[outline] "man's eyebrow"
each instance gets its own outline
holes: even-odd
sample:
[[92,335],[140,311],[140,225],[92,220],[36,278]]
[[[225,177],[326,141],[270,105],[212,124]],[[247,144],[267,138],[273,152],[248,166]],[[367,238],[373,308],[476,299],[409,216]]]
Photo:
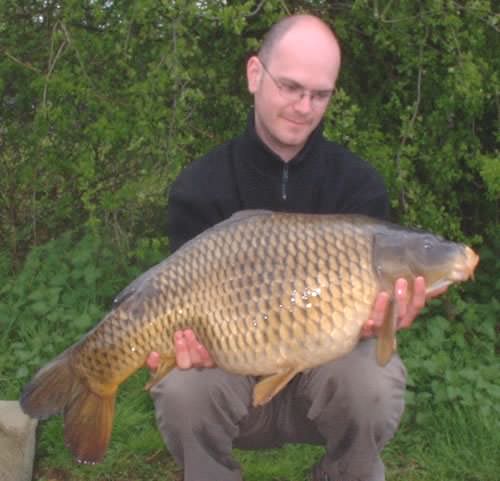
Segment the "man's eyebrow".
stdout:
[[311,91],[311,92],[324,94],[328,93],[332,93],[334,90],[334,88],[313,89],[309,89],[296,80],[291,79],[287,77],[277,77],[278,80],[283,83],[287,83],[291,85],[292,86],[302,88],[302,89]]
[[287,77],[276,77],[282,82],[286,82],[290,84],[292,84],[299,87],[305,88],[301,83],[297,81]]

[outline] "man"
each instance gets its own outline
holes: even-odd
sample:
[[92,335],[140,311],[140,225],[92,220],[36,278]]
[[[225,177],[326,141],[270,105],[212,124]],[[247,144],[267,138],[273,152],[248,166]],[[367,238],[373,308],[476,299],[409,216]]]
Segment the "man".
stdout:
[[[247,64],[248,87],[254,98],[254,109],[251,113],[246,132],[192,163],[183,171],[171,189],[168,211],[168,231],[173,251],[204,230],[239,210],[259,208],[314,213],[360,213],[381,218],[388,218],[388,197],[381,178],[369,165],[345,149],[323,138],[321,124],[340,70],[341,54],[337,39],[328,26],[319,19],[308,15],[296,15],[280,21],[268,33],[257,56],[250,57]],[[259,408],[252,408],[251,399],[255,378],[235,375],[219,369],[189,369],[195,367],[213,367],[209,354],[189,329],[175,334],[178,366],[152,390],[159,428],[171,453],[184,470],[184,481],[242,481],[241,469],[231,456],[232,448],[262,448],[279,446],[286,442],[322,444],[326,447],[325,457],[312,469],[311,478],[315,481],[383,481],[385,477],[380,451],[396,431],[404,407],[405,369],[397,354],[383,369],[375,363],[373,335],[381,324],[387,307],[388,294],[377,297],[372,315],[363,328],[364,339],[352,353],[336,361],[300,374],[271,402]],[[395,289],[400,314],[399,327],[408,327],[425,303],[424,279],[418,278],[411,301],[407,300],[407,287],[404,280],[398,280]],[[153,370],[158,363],[158,353],[152,353],[147,361]]]

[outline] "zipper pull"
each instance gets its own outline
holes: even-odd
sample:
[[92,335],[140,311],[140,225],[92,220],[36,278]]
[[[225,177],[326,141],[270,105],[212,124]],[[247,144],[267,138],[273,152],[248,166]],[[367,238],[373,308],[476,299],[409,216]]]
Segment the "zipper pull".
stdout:
[[285,163],[283,167],[282,175],[281,190],[281,196],[283,201],[287,201],[287,193],[288,173],[288,164]]

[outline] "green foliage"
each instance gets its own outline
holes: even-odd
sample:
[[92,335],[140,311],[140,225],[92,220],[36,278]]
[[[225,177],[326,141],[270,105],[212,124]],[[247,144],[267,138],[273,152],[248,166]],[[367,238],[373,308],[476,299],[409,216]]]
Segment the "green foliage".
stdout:
[[497,240],[492,247],[484,247],[481,252],[482,263],[478,271],[475,285],[468,285],[460,295],[455,288],[442,299],[434,300],[408,332],[402,333],[399,337],[401,351],[409,372],[409,389],[407,395],[407,402],[417,423],[426,423],[432,414],[432,409],[439,405],[452,405],[473,408],[486,417],[498,418],[500,414],[500,385],[498,381],[500,342],[498,335],[499,330],[500,306],[497,294],[500,287],[498,276],[500,269],[500,260],[496,254],[500,245]]
[[500,86],[498,75],[500,59],[490,46],[499,40],[496,14],[490,1],[466,2],[439,2],[428,0],[421,2],[354,2],[352,9],[339,11],[333,20],[344,47],[344,68],[339,84],[349,95],[347,115],[355,117],[346,133],[344,123],[345,99],[341,109],[337,109],[328,130],[329,135],[346,143],[376,165],[386,178],[395,211],[403,222],[424,227],[458,238],[464,235],[483,234],[489,225],[498,222],[498,184],[500,177],[498,144],[500,128],[498,111]]
[[125,259],[109,242],[93,233],[78,233],[68,232],[59,238],[44,245],[31,250],[19,275],[4,282],[0,291],[1,302],[0,307],[0,391],[4,396],[16,398],[20,388],[38,368],[73,343],[98,322],[111,303],[112,298],[134,278],[147,268],[161,259],[166,248],[161,240],[140,240]]
[[4,2],[0,3],[0,18],[7,19],[1,46],[0,71],[5,72],[0,101],[4,108],[0,120],[1,141],[0,162],[1,167],[0,238],[16,262],[17,267],[31,244],[43,242],[70,227],[100,224],[133,236],[162,232],[166,188],[183,165],[240,129],[246,117],[242,58],[248,43],[239,36],[251,3],[238,8],[224,8],[221,17],[215,7],[200,9],[196,4],[167,2],[115,3],[92,2],[84,7],[78,2],[50,4],[43,10],[37,2]]
[[402,222],[419,225],[455,237],[484,236],[498,219],[499,179],[499,152],[500,58],[492,47],[498,40],[498,19],[489,0],[460,3],[426,0],[421,2],[355,1],[351,5],[317,1],[173,2],[46,2],[1,0],[0,5],[0,169],[0,241],[11,258],[11,269],[19,269],[29,249],[81,224],[101,225],[128,238],[163,235],[166,190],[181,168],[208,149],[241,132],[251,100],[246,90],[244,71],[246,57],[257,49],[263,34],[276,19],[285,14],[300,11],[316,12],[335,26],[344,48],[343,69],[339,82],[339,92],[326,122],[327,135],[349,146],[376,165],[387,180],[395,212]]
[[[396,219],[481,246],[477,282],[432,303],[411,330],[399,336],[400,349],[409,371],[408,408],[404,424],[388,451],[389,479],[495,481],[495,464],[482,455],[498,444],[498,425],[484,420],[499,418],[499,293],[500,99],[500,57],[498,51],[500,20],[491,0],[463,2],[433,0],[328,2],[317,0],[179,1],[105,2],[0,0],[0,393],[14,400],[32,372],[81,336],[100,319],[114,297],[128,282],[167,253],[164,229],[166,190],[185,164],[241,131],[252,100],[245,88],[245,62],[271,24],[284,14],[302,11],[317,13],[334,26],[343,45],[343,70],[325,122],[325,135],[349,147],[375,165],[387,182]],[[42,425],[39,468],[43,480],[58,478],[50,469],[63,467],[75,479],[174,479],[172,465],[155,428],[148,397],[139,393],[144,378],[138,375],[121,392],[111,452],[103,467],[76,469],[62,443],[60,419]],[[250,479],[301,479],[320,449],[292,447],[260,454],[240,453]]]

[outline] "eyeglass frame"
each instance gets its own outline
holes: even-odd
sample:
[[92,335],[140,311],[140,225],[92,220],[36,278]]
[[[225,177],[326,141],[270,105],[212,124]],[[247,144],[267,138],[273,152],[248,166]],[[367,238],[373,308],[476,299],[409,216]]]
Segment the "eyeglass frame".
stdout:
[[[328,90],[311,90],[306,88],[299,83],[291,79],[289,80],[295,85],[289,85],[283,84],[283,81],[274,77],[260,57],[257,57],[263,68],[278,89],[282,97],[294,103],[299,102],[308,94],[312,106],[319,106],[325,104],[327,104],[335,92],[335,88]],[[299,96],[297,98],[293,99],[285,93],[283,93],[284,89],[296,89]],[[295,92],[290,92],[293,96]]]

